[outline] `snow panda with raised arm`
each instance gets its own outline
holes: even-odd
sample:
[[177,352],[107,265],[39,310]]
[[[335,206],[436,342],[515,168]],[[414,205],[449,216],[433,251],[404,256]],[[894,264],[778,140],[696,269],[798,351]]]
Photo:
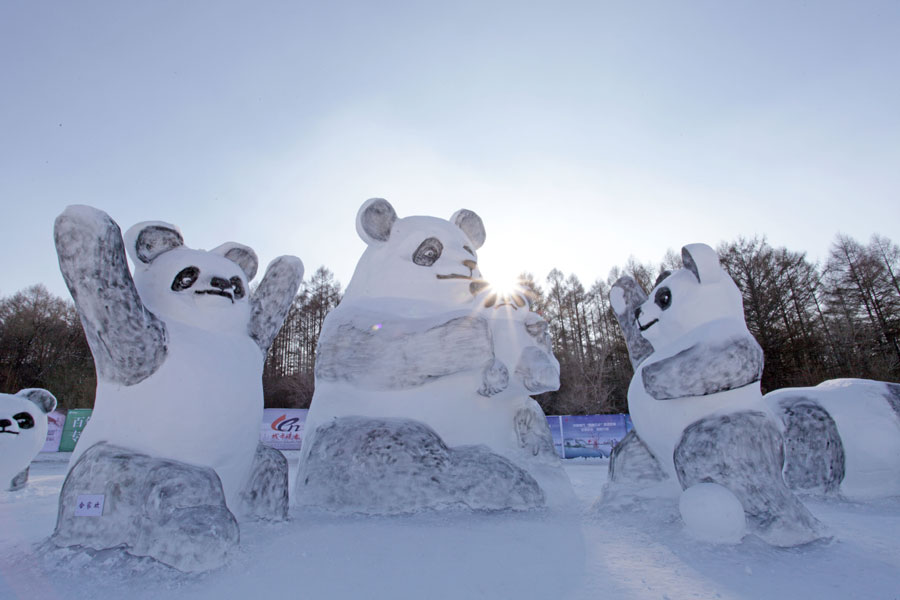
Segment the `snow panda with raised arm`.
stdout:
[[0,394],[0,490],[17,491],[27,484],[30,463],[40,451],[46,440],[48,428],[47,415],[56,408],[56,398],[48,391],[37,388],[22,389],[15,394]]
[[[53,541],[61,546],[111,547],[125,543],[133,554],[148,555],[183,570],[201,570],[217,563],[202,546],[191,557],[192,538],[216,535],[209,530],[237,532],[232,515],[286,518],[287,502],[287,467],[282,455],[258,443],[263,404],[261,376],[266,352],[282,323],[302,279],[303,265],[297,257],[283,256],[273,260],[255,294],[248,287],[257,270],[257,257],[251,248],[230,242],[209,251],[186,248],[179,228],[164,222],[144,222],[130,228],[123,239],[117,224],[103,212],[87,206],[69,206],[55,221],[55,239],[61,271],[75,302],[96,364],[98,383],[94,412],[73,454],[60,500],[60,515]],[[169,515],[150,518],[169,523],[165,532],[136,532],[128,526],[135,514],[157,511],[168,502],[175,513],[185,517],[183,524]],[[104,494],[109,499],[101,521],[72,516],[76,499],[80,494]],[[153,478],[166,470],[178,473],[178,484]],[[133,279],[125,260],[127,250],[135,266]],[[152,537],[151,548],[135,549]]]
[[[781,473],[784,462],[783,442],[778,422],[762,398],[760,383],[763,366],[763,351],[746,327],[740,291],[719,263],[715,250],[704,244],[691,244],[682,249],[683,269],[663,273],[648,296],[627,276],[615,283],[609,297],[624,334],[635,370],[628,392],[629,410],[635,429],[613,455],[610,466],[611,480],[633,476],[677,481],[686,492],[681,502],[697,498],[700,491],[710,484],[726,488],[743,506],[748,530],[774,545],[791,546],[809,542],[822,537],[820,525],[784,484]],[[686,522],[697,512],[682,504],[682,515]]]
[[449,220],[425,216],[399,217],[386,199],[372,199],[364,203],[357,214],[356,231],[367,245],[341,302],[326,318],[317,347],[316,388],[308,417],[295,494],[298,503],[357,512],[402,512],[458,504],[474,508],[528,508],[545,503],[544,492],[531,476],[542,477],[541,470],[560,471],[544,415],[529,395],[559,388],[559,366],[550,349],[546,322],[528,309],[525,297],[497,298],[481,279],[476,252],[486,240],[483,223],[474,211],[458,210]]

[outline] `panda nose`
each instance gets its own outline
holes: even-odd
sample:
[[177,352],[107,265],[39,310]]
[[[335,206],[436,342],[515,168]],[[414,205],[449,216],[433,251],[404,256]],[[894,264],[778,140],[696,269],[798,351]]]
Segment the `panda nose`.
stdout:
[[213,277],[210,283],[212,286],[221,290],[224,290],[232,287],[232,284],[228,280],[217,277]]
[[4,429],[12,425],[12,421],[8,419],[0,419],[0,428]]
[[635,320],[638,320],[640,317],[641,312],[641,308],[640,307],[636,307],[634,311],[634,316]]
[[473,271],[477,268],[477,263],[474,261],[470,260],[466,259],[468,260],[463,260],[462,263],[463,264],[468,268]]

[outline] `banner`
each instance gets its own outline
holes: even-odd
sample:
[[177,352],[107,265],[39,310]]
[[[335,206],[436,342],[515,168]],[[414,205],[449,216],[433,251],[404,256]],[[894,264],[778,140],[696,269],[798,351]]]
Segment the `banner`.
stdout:
[[562,429],[562,417],[558,416],[545,416],[552,435],[554,448],[557,454],[561,458],[565,458],[563,446]]
[[69,409],[62,432],[59,448],[59,452],[71,452],[73,451],[82,431],[87,423],[90,419],[92,413],[92,409]]
[[66,419],[66,415],[55,410],[47,414],[48,422],[47,436],[43,447],[40,452],[57,452],[59,449],[63,429]]
[[260,432],[260,440],[263,444],[279,450],[297,450],[301,448],[303,433],[308,409],[265,409]]
[[612,449],[625,435],[626,431],[624,415],[616,414],[612,415],[561,416],[564,458],[578,458],[582,457],[597,458],[608,458]]

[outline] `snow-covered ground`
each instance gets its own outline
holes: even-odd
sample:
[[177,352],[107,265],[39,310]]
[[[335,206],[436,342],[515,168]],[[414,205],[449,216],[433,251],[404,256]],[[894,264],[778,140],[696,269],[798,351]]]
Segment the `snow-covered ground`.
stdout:
[[[606,480],[607,462],[567,461],[565,465],[578,497],[579,508],[564,514],[553,512],[474,514],[468,513],[430,513],[409,517],[342,517],[293,510],[289,523],[242,523],[241,551],[225,569],[199,576],[182,576],[150,568],[127,574],[96,563],[85,567],[71,558],[62,566],[39,556],[37,546],[52,533],[68,454],[42,454],[32,465],[29,485],[20,492],[0,492],[0,598],[50,599],[155,598],[466,599],[629,598],[835,598],[900,599],[900,497],[867,503],[807,500],[809,508],[834,534],[831,542],[786,550],[773,548],[749,536],[738,546],[715,546],[693,540],[684,534],[675,506],[629,512],[598,512],[591,508]],[[295,467],[298,453],[286,452]]]

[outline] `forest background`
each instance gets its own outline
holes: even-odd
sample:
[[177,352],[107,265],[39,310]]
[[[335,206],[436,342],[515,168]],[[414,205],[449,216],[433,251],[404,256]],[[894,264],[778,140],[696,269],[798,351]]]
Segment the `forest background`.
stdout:
[[[900,246],[877,234],[866,244],[838,233],[824,264],[811,263],[803,252],[769,246],[765,238],[741,238],[717,247],[720,261],[742,292],[746,324],[765,352],[762,392],[787,387],[815,385],[829,378],[854,377],[900,382]],[[520,284],[531,292],[532,306],[550,325],[554,351],[561,365],[561,389],[535,397],[547,414],[594,414],[627,412],[627,390],[633,373],[624,341],[609,304],[609,288],[622,275],[631,275],[648,293],[660,272],[681,268],[680,255],[671,249],[658,264],[642,264],[632,259],[587,287],[576,277],[555,268],[540,282],[530,272],[520,275]],[[93,407],[96,382],[93,360],[72,301],[54,296],[41,283],[0,299],[0,391],[10,393],[33,386],[48,389],[57,397],[61,409]],[[266,359],[263,381],[266,407],[308,408],[314,392],[315,347],[326,315],[341,301],[342,285],[324,265],[305,280]]]

